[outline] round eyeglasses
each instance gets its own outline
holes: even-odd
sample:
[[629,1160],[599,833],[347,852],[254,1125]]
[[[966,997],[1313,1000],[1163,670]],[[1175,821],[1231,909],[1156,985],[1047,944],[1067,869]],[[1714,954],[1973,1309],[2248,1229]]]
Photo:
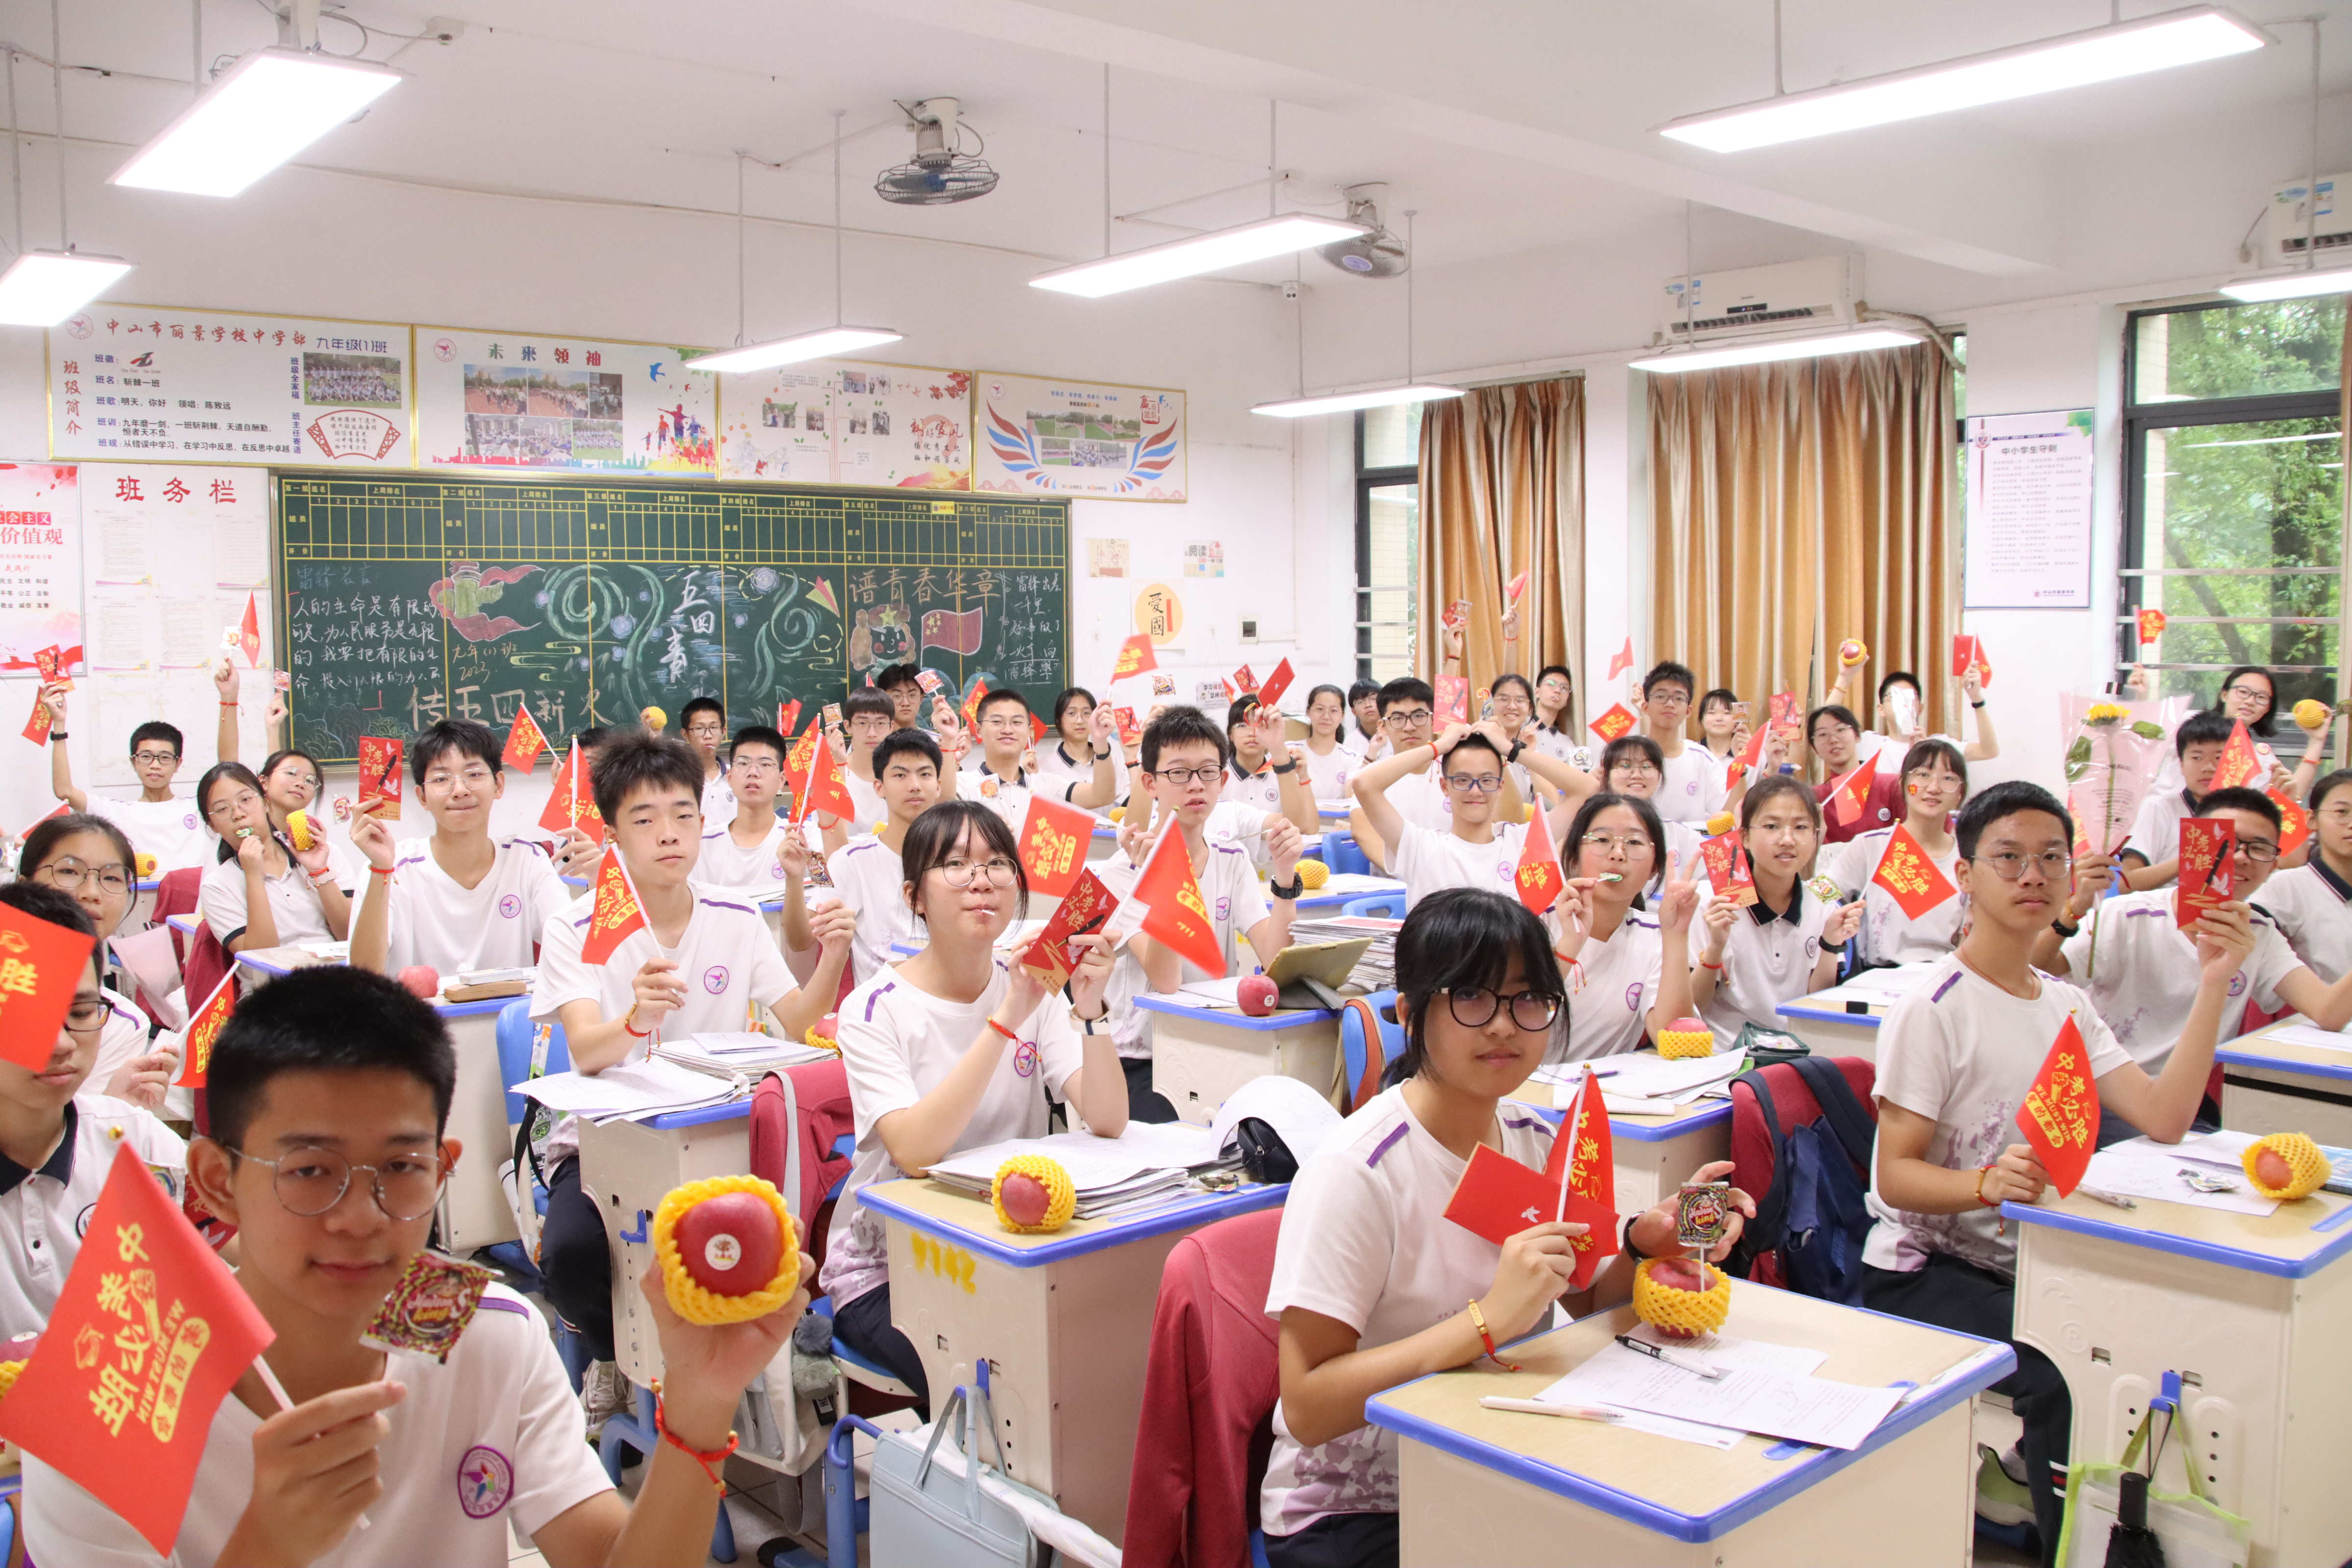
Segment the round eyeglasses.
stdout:
[[273,1161],[236,1150],[239,1156],[273,1170],[273,1188],[280,1204],[291,1214],[310,1218],[331,1211],[342,1200],[354,1173],[367,1172],[374,1202],[386,1216],[397,1222],[422,1218],[433,1210],[448,1173],[445,1162],[436,1155],[398,1155],[375,1165],[352,1163],[333,1149],[304,1146]]
[[1447,992],[1449,1012],[1459,1025],[1477,1029],[1490,1023],[1507,1002],[1514,1023],[1523,1032],[1538,1032],[1549,1028],[1559,1012],[1559,999],[1525,991],[1505,995],[1484,988],[1469,987]]

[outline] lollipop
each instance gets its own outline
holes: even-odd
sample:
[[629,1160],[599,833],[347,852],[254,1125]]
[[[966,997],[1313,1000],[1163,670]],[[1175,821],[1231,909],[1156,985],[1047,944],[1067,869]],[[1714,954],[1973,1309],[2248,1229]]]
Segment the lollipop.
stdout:
[[1303,858],[1297,863],[1297,874],[1303,886],[1309,890],[1319,889],[1326,886],[1330,875],[1328,866],[1321,859]]
[[992,1189],[992,1202],[998,1218],[1008,1230],[1022,1234],[1055,1232],[1069,1221],[1075,1208],[1075,1188],[1067,1171],[1057,1162],[1044,1155],[1017,1155],[1005,1161],[995,1173]]
[[1633,1304],[1639,1318],[1674,1338],[1692,1338],[1718,1330],[1727,1318],[1731,1293],[1727,1275],[1699,1261],[1680,1258],[1646,1258],[1637,1266],[1633,1289]]
[[740,1322],[762,1317],[785,1305],[800,1284],[798,1229],[782,1198],[766,1180],[750,1175],[722,1175],[683,1184],[665,1195],[654,1216],[652,1238],[661,1268],[667,1301],[682,1319],[705,1326]]
[[483,1292],[493,1278],[489,1268],[428,1251],[419,1251],[411,1260],[362,1338],[379,1350],[404,1350],[426,1354],[444,1363],[478,1308]]
[[2329,1163],[2313,1140],[2304,1133],[2283,1132],[2268,1135],[2247,1146],[2242,1156],[2242,1168],[2258,1191],[2267,1198],[2290,1201],[2304,1198],[2319,1189],[2330,1175]]
[[1706,1057],[1714,1054],[1715,1042],[1712,1031],[1702,1019],[1686,1016],[1675,1020],[1658,1034],[1656,1043],[1661,1058],[1675,1059]]
[[287,815],[287,828],[294,848],[299,851],[308,850],[318,842],[320,837],[315,825],[304,811],[295,809]]

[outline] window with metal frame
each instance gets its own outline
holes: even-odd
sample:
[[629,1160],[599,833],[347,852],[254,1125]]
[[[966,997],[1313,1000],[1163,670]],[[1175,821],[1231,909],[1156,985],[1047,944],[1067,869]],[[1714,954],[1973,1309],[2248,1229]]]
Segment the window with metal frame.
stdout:
[[1356,572],[1355,661],[1358,678],[1384,681],[1412,673],[1417,626],[1417,586],[1420,550],[1418,458],[1423,405],[1417,404],[1359,410],[1355,427],[1356,468],[1355,563]]
[[[2119,673],[2145,662],[2151,693],[2188,693],[2200,707],[2213,703],[2224,672],[2241,664],[2272,670],[2281,711],[2302,697],[2336,700],[2342,640],[2345,543],[2339,381],[2347,307],[2342,296],[2251,304],[2188,305],[2133,312],[2126,337],[2125,513],[2116,634]],[[2162,609],[2167,621],[2158,643],[2143,650],[2137,618],[2142,608]]]

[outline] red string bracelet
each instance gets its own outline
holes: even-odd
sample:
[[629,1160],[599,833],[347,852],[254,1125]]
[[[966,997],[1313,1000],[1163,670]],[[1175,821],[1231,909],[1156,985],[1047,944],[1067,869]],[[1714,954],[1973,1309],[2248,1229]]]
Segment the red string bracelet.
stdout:
[[1028,1044],[1016,1034],[1003,1026],[992,1016],[987,1021],[989,1026],[1017,1046]]
[[731,1429],[724,1447],[702,1452],[688,1447],[667,1427],[666,1420],[666,1403],[657,1385],[655,1416],[656,1430],[664,1440],[698,1462],[723,1497],[726,1487],[716,1467],[738,1450],[740,1438]]

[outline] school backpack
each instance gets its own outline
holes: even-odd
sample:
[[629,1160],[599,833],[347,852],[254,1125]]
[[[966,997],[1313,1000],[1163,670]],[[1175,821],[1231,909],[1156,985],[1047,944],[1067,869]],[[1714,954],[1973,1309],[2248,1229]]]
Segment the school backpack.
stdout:
[[1750,1070],[1732,1080],[1734,1183],[1756,1196],[1758,1212],[1736,1245],[1728,1267],[1752,1279],[1845,1305],[1861,1306],[1862,1249],[1872,1220],[1864,1202],[1874,1141],[1874,1067],[1863,1058],[1810,1057]]

